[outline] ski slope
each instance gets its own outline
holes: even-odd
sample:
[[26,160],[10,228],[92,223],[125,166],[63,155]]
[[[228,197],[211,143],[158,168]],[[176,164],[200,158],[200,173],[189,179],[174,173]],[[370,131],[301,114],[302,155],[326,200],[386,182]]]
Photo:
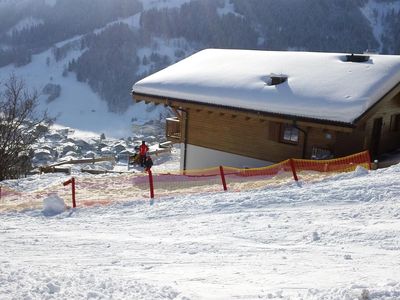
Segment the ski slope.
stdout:
[[[251,191],[188,195],[160,198],[151,206],[148,198],[133,198],[129,201],[108,206],[75,209],[51,216],[40,209],[0,213],[0,299],[341,299],[396,299],[400,299],[400,185],[400,164],[390,168],[369,172],[359,169],[352,173],[337,175],[316,183],[288,184],[282,187],[257,189]],[[53,174],[19,180],[13,183],[27,190],[44,183],[63,179]]]

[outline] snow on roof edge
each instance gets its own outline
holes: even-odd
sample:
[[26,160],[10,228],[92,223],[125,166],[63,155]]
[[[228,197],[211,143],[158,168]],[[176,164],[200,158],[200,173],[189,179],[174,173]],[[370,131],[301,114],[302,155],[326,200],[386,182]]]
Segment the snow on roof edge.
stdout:
[[[400,83],[400,56],[368,54],[371,60],[364,63],[350,63],[343,60],[345,53],[303,52],[248,50],[207,49],[198,52],[191,56],[165,69],[151,75],[134,84],[132,90],[137,93],[156,95],[208,104],[215,104],[229,107],[240,108],[310,119],[331,121],[341,123],[352,124],[359,117]],[[278,86],[266,87],[265,78],[267,74],[285,74],[289,76],[288,82]]]
[[290,120],[295,121],[305,121],[332,125],[353,128],[355,123],[351,122],[339,121],[319,118],[315,118],[306,116],[298,115],[294,115],[264,111],[256,110],[254,109],[223,105],[219,104],[201,102],[194,100],[178,98],[169,97],[164,95],[158,95],[147,93],[136,92],[132,89],[132,95],[135,99],[135,95],[144,95],[148,97],[155,98],[168,98],[168,100],[194,104],[203,105],[214,107],[222,108],[239,111],[243,111],[267,116],[272,116]]

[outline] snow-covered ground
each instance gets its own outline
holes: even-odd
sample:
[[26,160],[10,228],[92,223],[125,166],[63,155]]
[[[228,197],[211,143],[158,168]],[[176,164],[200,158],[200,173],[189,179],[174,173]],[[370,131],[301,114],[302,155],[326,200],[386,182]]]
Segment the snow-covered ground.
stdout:
[[[148,198],[133,196],[127,201],[91,208],[80,208],[53,215],[42,209],[0,213],[0,299],[341,299],[400,299],[400,185],[400,164],[386,169],[369,172],[360,169],[352,173],[336,175],[318,182],[304,182],[299,186],[291,183],[278,187],[269,187],[248,191],[192,194],[159,198],[150,206]],[[28,188],[62,180],[59,175],[43,175],[17,181],[20,187]]]
[[[71,175],[55,174],[38,175],[1,183],[27,195],[43,195],[38,198],[22,198],[31,208],[22,211],[0,199],[0,299],[275,299],[400,299],[400,185],[400,164],[387,169],[370,172],[358,171],[312,182],[304,182],[299,186],[289,181],[282,181],[279,186],[268,185],[261,188],[238,192],[196,193],[158,197],[151,206],[146,192],[118,191],[118,181],[134,174],[112,175],[86,175],[79,172],[81,166],[71,167],[77,181],[97,184],[98,188],[90,192],[101,200],[106,198],[111,205],[83,207],[58,213],[63,207],[63,201],[70,206],[69,186],[63,190],[62,183]],[[26,80],[29,86],[40,90],[49,83],[61,85],[61,96],[47,105],[42,97],[42,107],[46,106],[53,115],[58,115],[58,124],[81,129],[58,136],[53,132],[35,148],[37,161],[52,163],[71,158],[117,155],[124,151],[131,151],[134,145],[143,138],[154,147],[158,141],[157,129],[144,123],[161,113],[155,109],[147,115],[145,104],[137,104],[122,116],[108,113],[106,103],[85,84],[78,82],[72,72],[63,77],[64,66],[72,59],[83,54],[79,47],[70,51],[66,57],[56,62],[50,49],[33,57],[32,63],[23,67],[6,66],[0,70],[2,79],[12,72]],[[154,173],[179,168],[179,149],[173,149],[171,154],[155,157]],[[167,43],[154,39],[161,53],[173,59],[179,43],[185,44],[185,40],[172,40]],[[144,9],[161,6],[177,8],[190,0],[148,0]],[[124,161],[112,166],[106,163],[97,167],[124,172],[128,169]],[[120,21],[138,27],[139,14]],[[220,14],[233,13],[233,6],[227,0]],[[141,48],[139,55],[149,55],[153,48]],[[56,46],[78,41],[79,36]],[[130,127],[132,118],[138,119],[137,126]],[[50,191],[55,191],[62,200],[53,195],[48,199]],[[133,137],[116,141],[109,137]],[[111,194],[105,193],[108,186],[114,185]],[[99,140],[100,133],[105,133],[107,140]],[[57,0],[46,0],[54,5]]]

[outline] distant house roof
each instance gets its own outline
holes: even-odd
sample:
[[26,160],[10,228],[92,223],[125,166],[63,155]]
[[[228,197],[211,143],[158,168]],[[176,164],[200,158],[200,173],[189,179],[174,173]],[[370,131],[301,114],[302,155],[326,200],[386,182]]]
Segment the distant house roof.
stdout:
[[143,94],[167,97],[203,103],[288,115],[340,122],[351,123],[379,100],[400,82],[400,56],[372,55],[355,59],[349,55],[337,53],[288,52],[244,50],[207,49],[197,53],[136,83],[133,87],[133,92]]

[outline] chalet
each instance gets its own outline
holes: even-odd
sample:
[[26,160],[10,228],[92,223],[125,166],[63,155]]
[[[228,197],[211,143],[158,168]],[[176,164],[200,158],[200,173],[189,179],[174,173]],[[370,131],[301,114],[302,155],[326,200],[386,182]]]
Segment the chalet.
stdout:
[[175,143],[181,143],[181,169],[189,169],[220,165],[243,167],[257,167],[291,158],[323,159],[338,157],[369,149],[373,158],[400,147],[400,56],[356,54],[207,49],[199,52],[134,84],[132,94],[134,101],[165,105],[173,110],[177,116],[167,119],[166,128],[167,139]]

